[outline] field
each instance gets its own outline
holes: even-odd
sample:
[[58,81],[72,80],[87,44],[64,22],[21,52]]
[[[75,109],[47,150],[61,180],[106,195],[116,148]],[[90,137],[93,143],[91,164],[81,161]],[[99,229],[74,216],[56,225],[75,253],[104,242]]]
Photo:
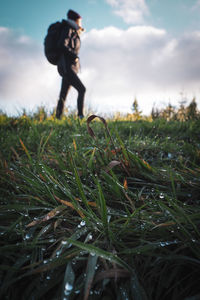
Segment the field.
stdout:
[[35,300],[39,299],[88,300],[195,300],[200,299],[200,161],[200,120],[182,122],[159,119],[151,122],[142,120],[133,122],[124,120],[107,120],[91,117],[87,120],[79,120],[72,116],[61,121],[50,118],[33,118],[25,116],[10,118],[2,114],[0,118],[0,138],[1,142],[0,157],[0,232],[1,236],[0,247],[0,275],[1,283],[0,298],[10,300]]

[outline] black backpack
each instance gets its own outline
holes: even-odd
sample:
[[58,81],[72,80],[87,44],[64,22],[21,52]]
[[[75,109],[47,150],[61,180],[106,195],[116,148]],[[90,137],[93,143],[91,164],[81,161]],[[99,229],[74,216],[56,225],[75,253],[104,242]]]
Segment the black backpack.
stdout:
[[47,59],[51,64],[56,65],[57,65],[59,58],[61,54],[60,50],[58,46],[58,42],[62,31],[63,25],[63,23],[58,21],[58,22],[51,24],[48,29],[47,34],[44,40],[44,52]]

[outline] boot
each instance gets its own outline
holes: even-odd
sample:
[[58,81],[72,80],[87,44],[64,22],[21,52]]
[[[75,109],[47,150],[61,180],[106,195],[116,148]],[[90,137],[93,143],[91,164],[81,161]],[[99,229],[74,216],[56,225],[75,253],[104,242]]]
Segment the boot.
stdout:
[[63,112],[64,106],[64,102],[61,98],[58,102],[56,110],[56,117],[57,119],[61,119]]

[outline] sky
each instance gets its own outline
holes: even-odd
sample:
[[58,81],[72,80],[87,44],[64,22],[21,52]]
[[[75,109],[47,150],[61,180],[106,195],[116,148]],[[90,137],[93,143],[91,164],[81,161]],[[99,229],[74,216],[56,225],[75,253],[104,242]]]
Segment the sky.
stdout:
[[[27,112],[34,112],[38,106],[45,106],[50,112],[54,109],[57,103],[61,82],[61,78],[57,72],[56,67],[48,63],[44,55],[43,42],[49,25],[56,21],[64,19],[69,8],[78,12],[82,17],[82,24],[86,30],[81,37],[81,49],[80,53],[81,71],[79,75],[86,88],[85,109],[86,113],[91,111],[97,114],[130,113],[134,98],[138,101],[140,110],[147,115],[151,112],[152,107],[161,108],[169,104],[178,107],[181,101],[185,101],[185,106],[195,97],[200,109],[200,15],[200,0],[60,0],[17,0],[1,0],[0,9],[0,109],[10,115],[20,114],[25,108]],[[77,92],[72,87],[66,102],[66,108],[70,111],[76,111]]]

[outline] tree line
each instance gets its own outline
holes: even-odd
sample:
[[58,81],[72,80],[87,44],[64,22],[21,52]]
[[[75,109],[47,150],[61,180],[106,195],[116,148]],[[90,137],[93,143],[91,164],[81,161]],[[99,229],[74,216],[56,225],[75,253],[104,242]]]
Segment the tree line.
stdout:
[[[179,107],[177,108],[169,103],[165,108],[160,109],[153,107],[151,113],[151,117],[153,120],[158,119],[164,119],[168,121],[172,121],[176,120],[181,121],[196,120],[200,119],[200,112],[198,109],[197,104],[195,96],[190,103],[186,106],[184,101],[181,101]],[[142,118],[142,111],[139,110],[139,107],[137,99],[135,97],[132,107],[133,114],[132,114],[135,120],[143,119]]]

